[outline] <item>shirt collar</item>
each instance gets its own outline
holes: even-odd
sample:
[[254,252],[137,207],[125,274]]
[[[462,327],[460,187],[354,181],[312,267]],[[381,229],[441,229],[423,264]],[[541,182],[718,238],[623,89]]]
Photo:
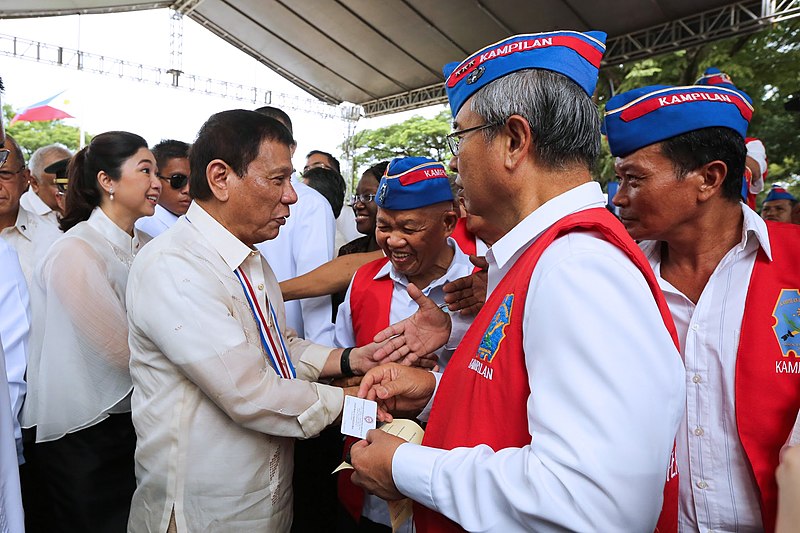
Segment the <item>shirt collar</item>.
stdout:
[[740,203],[743,213],[742,239],[738,247],[743,250],[749,243],[751,239],[755,238],[759,245],[764,251],[769,260],[772,261],[771,248],[767,226],[764,220],[754,211],[744,203]]
[[562,218],[570,214],[590,208],[605,206],[605,201],[600,184],[596,182],[588,182],[567,191],[546,202],[527,216],[491,247],[487,252],[487,259],[494,262],[500,270],[508,263],[523,246],[536,239],[543,232]]
[[106,238],[115,246],[121,249],[129,252],[133,255],[137,252],[140,245],[138,236],[131,236],[110,219],[100,207],[96,207],[92,212],[88,220],[88,224]]
[[[468,256],[461,251],[456,242],[452,237],[448,237],[447,241],[447,245],[454,250],[454,254],[447,271],[443,276],[433,281],[426,288],[419,288],[423,290],[445,284],[470,274],[474,268],[469,260]],[[390,260],[377,272],[373,279],[377,280],[388,275],[391,279],[405,287],[409,283],[405,275],[396,271]]]
[[20,205],[18,209],[18,214],[17,218],[15,222],[15,227],[19,233],[29,240],[33,240],[30,234],[32,221],[27,210]]
[[178,218],[178,216],[168,210],[164,208],[160,205],[156,205],[155,210],[154,216],[159,220],[170,226],[176,222]]
[[[758,214],[745,204],[740,202],[743,214],[743,220],[741,240],[736,246],[737,251],[742,251],[751,246],[760,246],[764,251],[768,259],[772,261],[771,251],[771,247],[766,223]],[[644,241],[639,244],[655,272],[660,276],[661,248],[661,241]],[[751,245],[751,241],[757,243],[756,245]]]
[[257,255],[258,251],[249,247],[237,238],[198,204],[193,201],[190,205],[185,217],[205,238],[220,255],[231,270],[235,272],[250,255]]

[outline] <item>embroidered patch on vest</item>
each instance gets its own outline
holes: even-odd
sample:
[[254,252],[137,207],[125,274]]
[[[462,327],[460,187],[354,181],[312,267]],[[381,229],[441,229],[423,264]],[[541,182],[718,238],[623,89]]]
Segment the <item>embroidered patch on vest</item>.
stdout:
[[791,357],[800,358],[800,290],[796,289],[783,289],[778,297],[773,314],[775,321],[773,329],[781,349],[783,357]]
[[487,363],[491,364],[498,351],[501,344],[506,335],[505,330],[510,322],[511,315],[514,297],[514,294],[507,294],[496,312],[483,336],[478,349],[477,358]]

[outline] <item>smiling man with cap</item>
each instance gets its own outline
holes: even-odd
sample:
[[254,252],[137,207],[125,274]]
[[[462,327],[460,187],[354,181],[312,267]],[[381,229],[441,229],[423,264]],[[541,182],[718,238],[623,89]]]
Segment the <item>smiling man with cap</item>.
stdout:
[[[488,252],[488,298],[441,375],[387,365],[368,372],[358,393],[379,399],[389,411],[419,412],[435,394],[422,446],[404,443],[377,430],[352,447],[353,480],[386,499],[407,496],[418,502],[414,512],[417,531],[653,531],[662,510],[662,494],[667,494],[660,531],[674,531],[678,503],[670,455],[683,406],[682,371],[669,312],[645,258],[614,217],[604,209],[604,196],[589,172],[600,150],[599,116],[591,99],[604,49],[605,33],[560,31],[510,37],[445,68],[446,85],[456,129],[449,137],[468,212],[484,218],[501,236]],[[422,355],[449,339],[451,318],[410,286],[408,291],[421,307],[415,315],[378,335],[396,334],[389,349]],[[453,315],[450,345],[458,339],[459,317]],[[607,327],[609,309],[617,318],[611,335]]]
[[774,531],[777,492],[775,474],[780,450],[789,436],[800,407],[800,371],[795,359],[800,355],[798,305],[800,301],[800,227],[765,222],[741,201],[740,192],[746,152],[744,139],[753,110],[749,97],[733,88],[722,86],[646,87],[615,96],[606,105],[605,125],[611,151],[616,157],[616,172],[622,183],[613,201],[619,208],[622,221],[633,238],[638,240],[657,276],[675,321],[685,364],[686,409],[678,436],[676,453],[680,474],[680,526],[682,531]]
[[[419,308],[407,293],[408,283],[413,283],[438,305],[444,304],[443,285],[471,274],[473,267],[468,258],[451,237],[457,220],[451,188],[443,165],[425,157],[405,157],[392,160],[379,184],[375,200],[378,207],[376,219],[376,239],[385,256],[358,269],[339,309],[335,327],[335,344],[343,348],[370,342],[379,331],[413,314]],[[349,484],[350,470],[339,474],[340,498],[351,515],[358,520],[362,510],[363,491]],[[390,526],[388,506],[379,498],[367,498],[363,503],[362,532],[364,519]],[[437,352],[439,366],[444,368],[453,352],[444,347]]]

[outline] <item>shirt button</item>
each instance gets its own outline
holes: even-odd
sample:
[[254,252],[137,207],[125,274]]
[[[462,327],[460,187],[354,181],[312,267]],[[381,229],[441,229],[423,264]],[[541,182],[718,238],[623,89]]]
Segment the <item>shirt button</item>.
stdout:
[[704,481],[700,481],[696,484],[698,488],[702,489],[706,489],[708,486],[708,484]]
[[697,383],[696,384],[701,382],[701,378],[699,374],[695,374],[692,378],[693,383]]
[[697,324],[693,324],[691,327],[691,328],[693,331],[697,331],[699,329],[699,325]]
[[259,252],[257,251],[251,251],[250,253],[250,257],[251,256],[255,257],[254,256],[258,255]]
[[698,428],[695,428],[694,433],[696,436],[701,436],[704,434],[704,430],[700,427],[696,427]]
[[258,287],[259,290],[264,290],[264,284],[262,283],[263,284],[259,284]]

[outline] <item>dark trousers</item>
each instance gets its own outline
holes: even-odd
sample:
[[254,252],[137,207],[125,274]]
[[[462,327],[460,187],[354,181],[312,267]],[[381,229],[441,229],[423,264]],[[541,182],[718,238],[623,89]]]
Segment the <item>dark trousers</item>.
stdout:
[[36,455],[41,479],[46,486],[52,500],[54,532],[77,533],[93,532],[102,533],[122,533],[126,531],[131,499],[136,486],[134,471],[135,434],[130,414],[126,413],[111,416],[99,424],[67,435],[54,441],[36,444]]

